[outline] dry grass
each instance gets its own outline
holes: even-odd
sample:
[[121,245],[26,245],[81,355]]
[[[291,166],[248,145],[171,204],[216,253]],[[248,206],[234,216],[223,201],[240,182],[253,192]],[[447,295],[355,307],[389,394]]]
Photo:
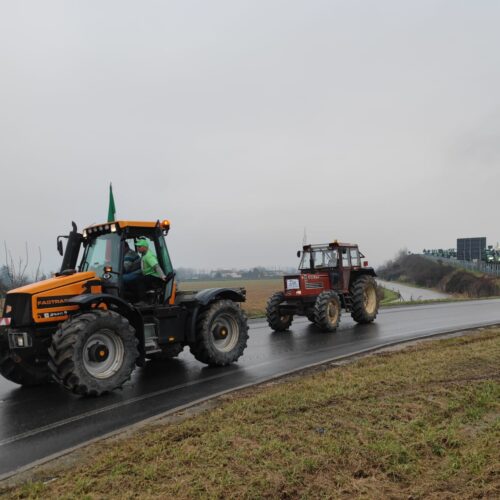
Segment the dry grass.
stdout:
[[185,282],[179,285],[181,290],[200,290],[206,288],[224,287],[235,288],[245,287],[247,291],[247,300],[242,306],[250,317],[261,316],[265,314],[266,303],[269,297],[275,292],[283,289],[283,278],[275,278],[277,279],[257,280],[231,280],[209,281]]
[[353,364],[325,370],[227,396],[214,409],[187,420],[139,432],[130,439],[100,444],[92,458],[68,471],[57,472],[51,477],[3,492],[7,498],[301,498],[405,498],[409,499],[476,498],[498,498],[500,494],[500,372],[500,329],[490,329],[466,337],[423,343],[398,353],[386,353],[365,358]]

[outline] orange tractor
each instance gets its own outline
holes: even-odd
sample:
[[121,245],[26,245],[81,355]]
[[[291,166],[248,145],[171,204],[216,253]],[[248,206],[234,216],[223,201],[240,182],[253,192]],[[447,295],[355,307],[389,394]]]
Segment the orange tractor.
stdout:
[[335,241],[329,244],[313,245],[305,245],[302,251],[297,252],[297,256],[301,258],[298,275],[289,275],[284,277],[284,291],[274,293],[268,301],[266,312],[268,324],[274,331],[284,331],[289,328],[295,315],[304,315],[324,332],[335,331],[340,321],[341,309],[348,311],[357,323],[370,323],[377,317],[379,302],[374,269],[368,265],[357,245]]
[[[9,380],[25,386],[41,384],[54,379],[67,389],[77,394],[95,396],[121,387],[137,365],[142,367],[147,359],[164,360],[178,355],[187,344],[195,358],[206,364],[221,366],[234,362],[243,354],[248,338],[247,319],[240,306],[246,295],[245,289],[215,288],[194,292],[180,292],[177,288],[173,269],[165,239],[170,227],[169,221],[145,222],[115,221],[90,226],[79,233],[74,223],[71,233],[57,238],[58,252],[63,255],[62,237],[67,240],[60,272],[50,279],[12,290],[7,293],[4,308],[4,317],[0,319],[0,373]],[[150,242],[149,249],[155,256],[164,275],[157,285],[145,291],[144,301],[136,302],[130,297],[124,278],[124,258],[128,248],[133,248],[137,240]]]

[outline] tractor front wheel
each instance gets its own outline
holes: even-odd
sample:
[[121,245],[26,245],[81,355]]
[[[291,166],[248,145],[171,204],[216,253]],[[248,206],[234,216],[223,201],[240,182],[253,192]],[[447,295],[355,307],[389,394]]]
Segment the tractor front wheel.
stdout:
[[269,299],[267,303],[266,310],[266,315],[267,321],[270,327],[275,331],[284,331],[288,330],[293,320],[293,315],[285,315],[280,313],[279,309],[279,305],[284,301],[285,297],[283,292],[275,292]]
[[196,341],[190,347],[191,352],[198,361],[214,366],[224,366],[234,362],[241,357],[247,345],[248,333],[247,317],[239,306],[231,300],[220,300],[211,304],[199,314],[197,322]]
[[97,396],[121,387],[129,378],[134,369],[138,355],[137,340],[134,330],[126,318],[115,312],[107,310],[94,310],[73,317],[61,324],[52,339],[52,343],[48,351],[50,357],[49,366],[58,382],[73,393],[86,396]]
[[341,312],[341,303],[338,294],[332,291],[325,291],[319,294],[315,302],[314,311],[314,322],[323,332],[332,332],[336,330],[340,322]]
[[35,386],[45,384],[52,380],[51,373],[47,366],[46,362],[36,362],[30,363],[22,359],[10,352],[7,340],[1,342],[0,347],[0,374],[9,380],[17,384],[24,386]]
[[364,324],[372,322],[377,316],[379,305],[379,300],[376,281],[373,277],[365,275],[357,279],[353,284],[350,291],[352,299],[352,310],[351,315],[354,320],[359,323]]

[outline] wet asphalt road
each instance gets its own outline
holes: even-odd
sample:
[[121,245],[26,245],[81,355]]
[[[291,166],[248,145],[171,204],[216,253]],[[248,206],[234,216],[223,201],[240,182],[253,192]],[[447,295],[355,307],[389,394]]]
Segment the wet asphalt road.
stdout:
[[21,388],[0,377],[0,477],[26,465],[87,441],[161,413],[220,392],[247,384],[261,382],[276,375],[312,364],[379,346],[434,334],[496,323],[500,323],[500,299],[385,309],[381,311],[375,323],[368,325],[356,325],[347,314],[343,315],[340,327],[335,334],[320,333],[304,318],[295,319],[290,332],[272,333],[263,319],[251,321],[249,346],[238,363],[226,368],[209,368],[196,361],[186,348],[178,359],[171,360],[162,365],[149,363],[146,367],[138,369],[123,390],[95,399],[87,399],[74,396],[54,384],[39,388]]

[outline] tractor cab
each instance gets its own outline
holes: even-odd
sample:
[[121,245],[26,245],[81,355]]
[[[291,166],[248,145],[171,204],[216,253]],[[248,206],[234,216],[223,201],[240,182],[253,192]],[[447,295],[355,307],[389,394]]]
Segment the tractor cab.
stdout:
[[[59,274],[68,275],[78,272],[94,272],[96,277],[96,285],[100,285],[103,293],[115,295],[131,302],[140,300],[158,304],[166,303],[174,299],[175,287],[173,280],[174,274],[168,250],[164,238],[170,227],[168,219],[162,222],[144,222],[116,221],[103,224],[93,225],[85,228],[81,234],[77,232],[75,225],[69,236],[60,272]],[[133,275],[141,274],[140,265],[140,255],[135,249],[135,244],[140,239],[146,239],[149,243],[148,249],[157,259],[160,266],[167,278],[165,282],[160,282],[146,292],[146,297],[136,297],[132,291]],[[125,265],[128,255],[135,255],[135,266],[131,269]],[[79,256],[81,247],[83,247],[83,253],[78,265],[76,263]],[[58,249],[62,254],[62,246],[58,240]]]
[[[305,245],[302,251],[297,252],[297,256],[301,258],[299,269],[301,273],[299,280],[303,286],[302,293],[307,294],[309,289],[313,288],[317,289],[321,283],[323,288],[331,288],[343,290],[347,292],[350,286],[351,272],[359,270],[362,266],[366,267],[368,262],[364,261],[364,256],[359,250],[357,244],[340,243],[336,240],[330,244]],[[311,284],[311,282],[316,282],[316,284]]]
[[302,258],[299,265],[299,269],[303,273],[310,273],[324,269],[333,269],[338,267],[339,252],[337,248],[323,245],[309,245],[304,247],[302,252],[298,251],[298,256]]

